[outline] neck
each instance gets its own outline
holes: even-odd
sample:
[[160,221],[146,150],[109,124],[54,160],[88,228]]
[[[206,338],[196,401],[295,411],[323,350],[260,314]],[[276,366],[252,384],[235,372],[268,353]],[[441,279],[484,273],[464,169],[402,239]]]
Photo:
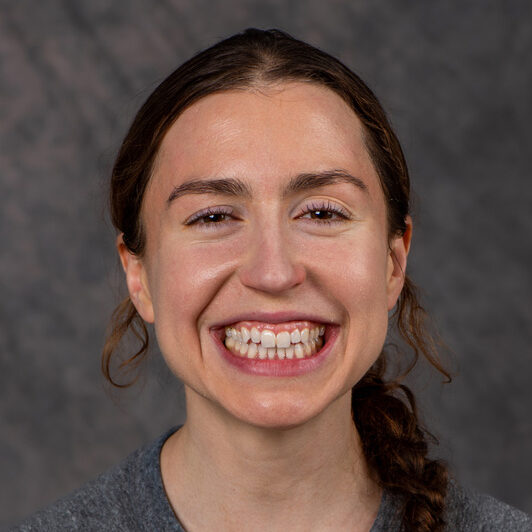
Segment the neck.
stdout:
[[170,500],[186,530],[240,530],[249,528],[251,522],[254,530],[291,530],[328,529],[319,526],[320,520],[335,530],[358,530],[355,524],[360,524],[360,530],[369,530],[378,510],[381,492],[372,478],[364,459],[358,434],[351,418],[350,393],[342,396],[316,417],[297,427],[276,429],[251,426],[225,413],[221,415],[219,407],[187,389],[187,423],[164,445],[161,457],[163,480]]

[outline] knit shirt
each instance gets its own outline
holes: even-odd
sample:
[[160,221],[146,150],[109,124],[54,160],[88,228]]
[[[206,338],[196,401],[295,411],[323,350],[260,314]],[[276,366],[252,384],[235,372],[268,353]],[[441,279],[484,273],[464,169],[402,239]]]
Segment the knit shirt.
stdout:
[[[160,452],[165,440],[178,429],[174,427],[150,445],[136,451],[119,464],[71,494],[32,516],[27,521],[11,530],[17,532],[77,531],[81,532],[98,531],[159,531],[186,532],[178,520],[167,498],[162,481],[160,463]],[[445,515],[448,531],[469,532],[532,532],[532,518],[521,512],[491,497],[467,491],[453,481],[449,485]],[[377,517],[370,532],[400,532],[400,500],[391,493],[384,491]]]

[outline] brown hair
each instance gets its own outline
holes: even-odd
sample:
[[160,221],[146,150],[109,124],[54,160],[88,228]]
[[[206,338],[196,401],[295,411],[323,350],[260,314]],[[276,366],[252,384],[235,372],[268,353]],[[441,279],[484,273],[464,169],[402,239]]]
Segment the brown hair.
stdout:
[[[378,100],[360,78],[335,58],[280,31],[250,29],[227,39],[200,53],[182,65],[160,84],[138,112],[117,156],[111,177],[110,207],[114,226],[123,234],[124,242],[131,252],[141,256],[146,245],[140,214],[143,197],[161,141],[172,124],[185,109],[206,95],[222,91],[260,87],[270,84],[295,81],[316,83],[328,87],[345,100],[362,122],[366,145],[379,176],[387,204],[389,238],[405,233],[410,206],[410,181],[402,149]],[[366,458],[382,487],[399,495],[403,501],[402,522],[405,531],[441,531],[444,526],[444,503],[447,486],[447,472],[443,464],[427,457],[429,434],[420,426],[413,393],[402,383],[403,375],[385,379],[387,355],[383,352],[377,361],[352,391],[353,419],[360,434]],[[394,315],[399,334],[414,352],[410,370],[422,354],[438,371],[449,377],[438,361],[432,339],[424,324],[425,313],[419,304],[415,288],[407,275]],[[128,297],[115,310],[102,357],[102,370],[112,384],[122,387],[132,383],[119,383],[112,375],[112,359],[126,333],[130,330],[141,342],[140,348],[119,365],[119,370],[138,366],[147,353],[150,338],[144,324]]]

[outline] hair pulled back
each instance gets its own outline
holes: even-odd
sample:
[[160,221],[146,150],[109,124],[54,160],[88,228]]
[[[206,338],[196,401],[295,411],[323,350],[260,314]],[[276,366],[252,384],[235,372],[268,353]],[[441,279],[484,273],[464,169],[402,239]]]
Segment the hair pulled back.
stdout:
[[[316,83],[330,88],[350,106],[362,123],[365,143],[380,179],[387,206],[389,238],[404,234],[410,207],[410,182],[406,162],[399,143],[378,100],[361,79],[335,58],[280,31],[250,29],[225,40],[200,53],[182,65],[160,84],[146,101],[136,116],[119,151],[111,176],[110,205],[112,220],[130,252],[142,257],[146,246],[141,217],[142,201],[160,145],[166,132],[185,109],[206,95],[229,90],[249,90],[292,81]],[[401,382],[404,375],[386,379],[386,356],[384,352],[352,391],[353,418],[361,439],[366,458],[382,487],[399,495],[403,501],[402,522],[405,531],[441,531],[444,526],[444,502],[447,486],[447,471],[442,463],[428,458],[428,440],[433,438],[420,426],[413,393]],[[136,368],[148,352],[149,338],[146,326],[128,297],[127,297],[115,310],[102,356],[102,370],[107,379],[116,386],[123,387],[132,383],[120,383],[112,375],[112,359],[127,332],[131,331],[141,344],[139,350],[118,364],[118,370]],[[398,332],[414,354],[409,371],[421,355],[448,378],[438,361],[431,337],[424,325],[425,313],[418,301],[414,286],[407,275],[394,314]]]

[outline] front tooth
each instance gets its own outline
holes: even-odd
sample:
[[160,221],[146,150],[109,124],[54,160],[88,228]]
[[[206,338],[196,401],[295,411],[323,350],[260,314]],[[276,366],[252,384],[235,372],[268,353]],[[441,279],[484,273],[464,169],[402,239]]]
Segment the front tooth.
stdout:
[[258,349],[259,359],[263,359],[267,358],[267,348],[261,345],[258,345]]
[[251,339],[253,343],[259,344],[261,341],[261,334],[259,330],[255,327],[254,326],[251,330]]
[[250,343],[248,348],[247,355],[248,358],[256,358],[257,352],[258,352],[258,348],[257,344],[252,342],[253,343]]
[[276,337],[276,344],[278,348],[286,348],[290,346],[290,333],[286,331],[285,331],[278,333]]
[[285,349],[285,354],[287,359],[293,359],[294,355],[294,347],[292,346],[289,347]]
[[296,329],[290,334],[291,343],[294,344],[296,344],[300,342],[301,340],[300,330]]
[[295,357],[299,359],[304,358],[304,352],[303,347],[301,343],[297,343],[294,347],[294,351]]
[[267,351],[267,355],[270,360],[275,358],[276,352],[276,351],[275,347],[271,348],[268,348]]
[[303,343],[307,343],[309,339],[309,330],[310,329],[306,328],[301,332],[301,340],[299,340]]
[[271,331],[267,330],[263,330],[261,333],[261,345],[266,348],[274,348],[276,344],[276,338],[275,334]]
[[242,342],[247,344],[248,341],[251,337],[250,332],[246,327],[242,327],[241,331],[242,337]]
[[286,354],[286,350],[287,349],[278,347],[277,350],[277,357],[281,360],[285,359]]

